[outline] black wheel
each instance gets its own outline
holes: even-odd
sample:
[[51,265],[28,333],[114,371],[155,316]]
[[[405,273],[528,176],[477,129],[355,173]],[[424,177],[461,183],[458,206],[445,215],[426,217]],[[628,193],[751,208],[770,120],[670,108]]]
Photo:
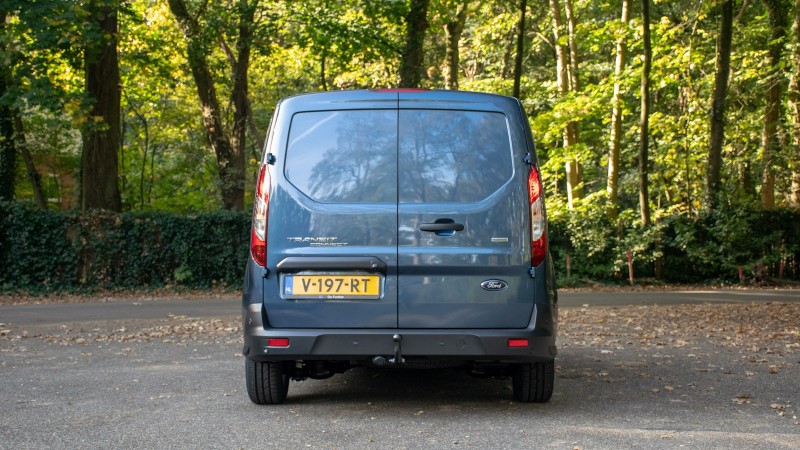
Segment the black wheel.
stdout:
[[258,362],[247,359],[245,368],[247,388],[248,395],[252,402],[262,405],[265,404],[279,404],[285,401],[288,392],[289,382],[289,373],[285,362]]
[[548,402],[552,395],[554,387],[554,361],[540,362],[517,365],[514,369],[512,377],[513,393],[516,400],[520,402],[534,402],[541,403]]

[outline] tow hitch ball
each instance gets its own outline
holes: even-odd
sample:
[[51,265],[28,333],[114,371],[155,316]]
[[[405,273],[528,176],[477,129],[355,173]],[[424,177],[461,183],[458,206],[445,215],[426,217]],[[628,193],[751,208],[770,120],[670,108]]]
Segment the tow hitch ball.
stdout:
[[402,357],[401,350],[401,346],[402,336],[398,334],[394,334],[392,338],[394,342],[394,357],[387,360],[384,356],[375,356],[372,361],[374,365],[378,366],[382,366],[388,363],[392,365],[400,364],[404,364],[406,360]]
[[393,340],[395,344],[394,347],[394,357],[389,360],[389,364],[404,364],[405,360],[401,354],[401,346],[402,336],[398,334],[393,334]]

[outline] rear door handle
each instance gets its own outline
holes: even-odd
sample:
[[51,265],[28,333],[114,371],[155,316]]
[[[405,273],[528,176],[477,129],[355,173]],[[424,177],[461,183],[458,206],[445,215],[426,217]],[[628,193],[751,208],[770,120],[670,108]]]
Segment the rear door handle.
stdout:
[[454,231],[460,231],[464,230],[464,225],[456,223],[424,223],[419,225],[419,230],[424,231],[431,232]]

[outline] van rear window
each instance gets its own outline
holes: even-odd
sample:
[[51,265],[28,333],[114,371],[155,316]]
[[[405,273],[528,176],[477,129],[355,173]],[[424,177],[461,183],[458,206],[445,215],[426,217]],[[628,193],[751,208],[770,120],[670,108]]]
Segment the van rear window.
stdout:
[[301,191],[314,200],[327,203],[395,203],[397,199],[397,110],[344,110],[298,113],[292,118],[284,171],[288,180]]
[[513,176],[513,165],[508,126],[504,115],[499,113],[472,111],[438,110],[401,110],[399,121],[400,126],[399,153],[399,203],[474,202],[482,200],[495,192]]
[[472,202],[483,200],[504,185],[513,175],[512,155],[506,118],[502,113],[446,110],[342,110],[297,113],[292,119],[284,170],[287,179],[297,188],[313,200],[325,203],[407,203]]

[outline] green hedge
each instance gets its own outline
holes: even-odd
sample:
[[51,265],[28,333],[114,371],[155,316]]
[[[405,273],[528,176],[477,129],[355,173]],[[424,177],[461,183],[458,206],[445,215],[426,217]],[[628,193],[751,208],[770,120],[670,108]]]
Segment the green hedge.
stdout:
[[245,213],[226,211],[187,215],[158,212],[132,212],[119,214],[98,212],[82,215],[76,212],[41,211],[28,204],[4,201],[0,206],[0,268],[0,291],[23,290],[33,292],[72,291],[102,289],[155,287],[174,285],[201,288],[222,285],[238,286],[241,282],[248,251],[250,215]]
[[586,278],[599,281],[627,282],[628,275],[626,251],[632,249],[635,277],[656,277],[664,281],[684,283],[712,282],[737,283],[739,265],[743,268],[745,277],[752,277],[753,266],[764,266],[769,277],[778,278],[782,261],[784,265],[784,280],[800,280],[800,210],[779,208],[766,210],[755,207],[748,208],[728,206],[714,213],[694,218],[679,215],[663,217],[651,226],[642,227],[635,216],[621,216],[618,222],[611,221],[600,208],[589,208],[551,216],[549,227],[551,251],[559,278],[566,277],[566,256],[570,254],[572,279]]
[[[76,212],[42,211],[25,202],[0,202],[0,290],[38,292],[177,286],[199,288],[240,285],[248,252],[250,215],[246,213],[225,211],[187,215],[158,212],[134,212],[118,214],[99,212],[83,215]],[[632,249],[636,279],[656,276],[668,282],[738,282],[738,266],[744,266],[747,276],[755,264],[766,266],[769,275],[777,277],[781,260],[785,265],[784,279],[800,280],[800,211],[787,209],[730,208],[696,219],[679,216],[663,217],[653,226],[641,227],[634,216],[623,215],[613,223],[600,208],[586,208],[552,215],[549,227],[550,248],[559,278],[566,282],[566,254],[571,256],[571,277],[610,282],[625,282],[627,278],[626,251]]]

